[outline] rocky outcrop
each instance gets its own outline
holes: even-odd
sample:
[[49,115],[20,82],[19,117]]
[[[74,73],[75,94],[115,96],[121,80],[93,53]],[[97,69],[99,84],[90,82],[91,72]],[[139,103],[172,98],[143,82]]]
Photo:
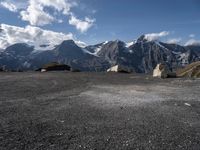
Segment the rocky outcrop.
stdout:
[[2,67],[0,67],[0,72],[3,72],[4,71]]
[[63,64],[58,64],[60,63],[52,62],[54,63],[50,63],[43,66],[43,67],[39,69],[37,70],[43,72],[52,71],[70,71],[71,69],[71,67],[67,65]]

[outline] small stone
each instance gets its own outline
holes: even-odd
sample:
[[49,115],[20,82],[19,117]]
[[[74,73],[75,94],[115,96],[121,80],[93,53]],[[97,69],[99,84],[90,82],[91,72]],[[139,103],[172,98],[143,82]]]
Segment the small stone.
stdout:
[[187,103],[185,103],[185,105],[191,107],[191,104]]

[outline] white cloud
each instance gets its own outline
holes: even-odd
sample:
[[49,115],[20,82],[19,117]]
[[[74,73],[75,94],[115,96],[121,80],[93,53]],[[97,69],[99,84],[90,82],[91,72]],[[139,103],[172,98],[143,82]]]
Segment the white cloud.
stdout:
[[198,45],[200,45],[200,40],[192,39],[188,40],[185,44],[185,46],[196,45],[200,46]]
[[17,12],[17,6],[10,2],[9,2],[4,1],[0,3],[0,7],[1,6],[7,9],[12,12]]
[[180,38],[171,38],[173,39],[169,39],[168,38],[167,43],[172,44],[176,44],[180,42],[181,42],[182,39]]
[[[72,11],[71,10],[72,7],[78,6],[78,3],[74,0],[37,0],[19,1],[21,2],[10,0],[5,0],[1,2],[1,5],[11,11],[15,12],[19,12],[20,16],[23,21],[27,21],[31,24],[29,25],[38,26],[44,26],[50,24],[54,22],[63,23],[63,19],[59,18],[60,15],[69,16],[69,24],[75,26],[77,30],[78,30],[82,33],[87,31],[88,29],[92,27],[95,21],[95,19],[91,19],[87,17],[86,16],[84,20],[81,20],[74,16]],[[52,15],[48,10],[47,12],[47,8],[53,10],[53,11]],[[21,7],[22,5],[23,3],[23,7]]]
[[[50,30],[44,30],[38,27],[28,26],[24,27],[18,27],[4,24],[0,24],[1,31],[0,34],[0,48],[4,49],[10,45],[17,43],[26,43],[35,46],[35,49],[43,50],[48,49],[48,50],[52,48],[56,45],[61,43],[62,41],[70,39],[73,39],[73,37],[72,33],[66,34],[58,32],[48,31]],[[45,45],[49,45],[49,46],[45,48],[41,48],[40,45]]]
[[77,4],[78,3],[67,0],[35,0],[33,1],[37,1],[37,2],[45,7],[51,7],[55,9],[60,12],[61,12],[66,15],[69,15],[70,13],[70,9],[75,6],[77,6]]
[[76,28],[78,30],[83,33],[85,32],[94,25],[95,19],[91,19],[87,17],[83,20],[81,20],[77,18],[73,15],[71,15],[69,22],[70,25],[74,25]]
[[28,6],[28,1],[26,0],[0,0],[1,2],[0,3],[0,7],[3,7],[12,12],[20,12],[21,10],[25,10]]
[[158,33],[153,33],[147,34],[145,35],[145,39],[149,41],[153,41],[157,40],[162,37],[168,36],[170,33],[171,32],[165,31]]
[[[69,24],[75,26],[77,30],[78,30],[83,33],[87,31],[88,29],[92,27],[95,20],[87,17],[86,16],[84,20],[81,20],[74,16],[72,11],[71,8],[77,6],[78,6],[77,0],[26,0],[21,1],[19,0],[3,0],[0,4],[2,6],[13,12],[18,12],[22,20],[25,21],[29,22],[30,25],[37,26],[43,26],[54,23],[55,22],[59,23],[63,23],[63,20],[62,15],[67,16],[71,19],[69,19]],[[47,11],[50,9],[52,11]]]
[[22,11],[21,10],[20,14],[22,18],[22,20],[30,22],[31,25],[35,25],[42,26],[49,24],[55,20],[55,18],[46,12],[44,10],[43,6],[42,6],[37,2],[34,0],[30,0],[30,4],[27,9],[28,10]]
[[195,34],[190,34],[189,36],[190,38],[194,38],[195,36]]
[[85,48],[87,45],[85,42],[79,41],[75,41],[76,44],[80,47]]
[[20,13],[22,20],[27,21],[32,25],[43,26],[49,24],[50,24],[55,21],[60,23],[61,21],[61,19],[57,19],[55,15],[52,15],[45,11],[45,8],[51,8],[53,9],[55,13],[54,14],[60,13],[64,15],[68,15],[71,14],[70,9],[78,4],[74,3],[76,2],[72,2],[68,0],[33,0],[29,0],[29,2],[28,6],[24,11],[23,9]]

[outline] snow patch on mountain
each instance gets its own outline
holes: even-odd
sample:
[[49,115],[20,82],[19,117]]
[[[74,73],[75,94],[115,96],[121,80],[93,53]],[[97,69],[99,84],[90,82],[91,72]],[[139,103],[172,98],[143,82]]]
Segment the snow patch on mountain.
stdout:
[[183,54],[180,52],[172,51],[173,54],[178,55]]
[[27,62],[24,62],[23,66],[26,68],[28,68],[32,65],[26,61]]
[[106,41],[102,44],[104,45],[108,43],[110,41]]
[[177,60],[179,60],[183,66],[184,65],[189,64],[189,60],[188,62],[190,54],[188,52],[184,53],[172,51],[172,53],[176,55]]
[[135,41],[130,42],[126,43],[125,47],[128,48],[137,42]]
[[127,51],[130,53],[134,53],[134,51],[130,49]]
[[93,53],[84,48],[83,49],[82,48],[83,52],[97,57],[99,56],[95,53]]
[[160,47],[164,49],[169,50],[167,48],[162,45],[159,41],[155,41],[156,44]]
[[75,41],[75,42],[79,47],[84,48],[88,45],[84,42],[80,41]]
[[188,59],[189,61],[189,53],[183,53],[181,54],[180,54],[178,59],[183,63],[181,64],[189,64]]
[[101,51],[102,47],[103,46],[101,46],[97,47],[94,51],[95,56],[96,55]]
[[98,46],[96,48],[94,45],[94,52],[92,54],[96,56],[98,56],[98,54],[101,50],[103,46],[107,44],[109,41],[106,41],[104,42]]

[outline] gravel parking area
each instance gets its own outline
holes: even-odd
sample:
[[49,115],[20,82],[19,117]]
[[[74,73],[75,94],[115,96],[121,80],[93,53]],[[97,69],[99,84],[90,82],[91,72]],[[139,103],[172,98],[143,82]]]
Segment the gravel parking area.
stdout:
[[86,73],[52,72],[43,73],[31,72],[25,73],[0,73],[0,150],[7,150],[80,150],[84,149],[91,150],[119,150],[124,149],[130,150],[134,149],[143,150],[200,150],[200,79],[155,79],[148,75],[131,74],[97,73]]

